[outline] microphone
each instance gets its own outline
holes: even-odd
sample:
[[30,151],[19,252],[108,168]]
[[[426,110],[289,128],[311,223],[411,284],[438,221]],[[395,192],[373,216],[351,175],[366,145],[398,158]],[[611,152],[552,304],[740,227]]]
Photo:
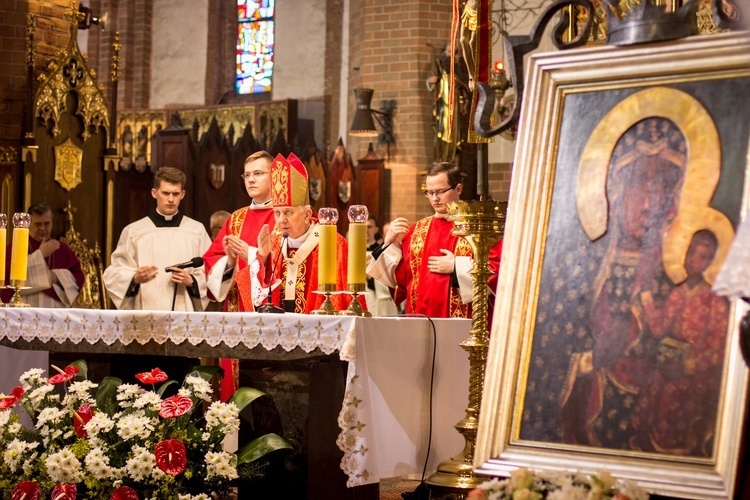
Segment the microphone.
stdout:
[[[268,290],[268,298],[266,304],[258,308],[257,312],[262,313],[271,313],[282,314],[286,311],[282,308],[273,304],[272,291],[272,285],[274,274],[275,263],[273,258],[271,262],[270,273],[271,279],[269,283]],[[280,250],[283,249],[283,243],[289,236],[288,232],[284,231],[282,235],[282,240]],[[281,250],[279,254],[276,260],[281,256]]]
[[169,266],[165,268],[165,272],[172,272],[170,268],[187,269],[185,268],[199,267],[204,265],[204,260],[200,257],[195,257],[189,261]]

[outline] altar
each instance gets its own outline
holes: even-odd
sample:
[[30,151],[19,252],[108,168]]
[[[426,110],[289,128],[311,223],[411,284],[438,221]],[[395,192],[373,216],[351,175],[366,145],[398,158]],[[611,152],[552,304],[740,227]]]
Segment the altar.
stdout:
[[[427,471],[434,470],[437,464],[462,450],[465,442],[453,427],[465,414],[469,384],[469,360],[459,343],[467,338],[471,322],[465,319],[432,320],[416,317],[370,318],[316,315],[201,312],[123,311],[76,309],[0,309],[0,344],[18,349],[79,353],[84,360],[87,353],[117,353],[201,357],[229,357],[254,360],[286,361],[329,356],[347,363],[343,397],[337,396],[338,431],[336,445],[343,455],[340,466],[347,478],[346,485],[352,487],[376,483],[383,478],[422,472],[427,457]],[[0,392],[8,392],[18,380],[3,380]],[[433,372],[433,352],[436,360]]]

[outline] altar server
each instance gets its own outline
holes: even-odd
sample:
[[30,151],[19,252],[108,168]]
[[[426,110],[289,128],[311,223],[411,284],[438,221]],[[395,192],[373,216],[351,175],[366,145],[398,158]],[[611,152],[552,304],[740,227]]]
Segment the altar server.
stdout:
[[[201,257],[212,243],[203,224],[178,212],[179,205],[185,194],[186,175],[180,170],[172,167],[162,167],[156,172],[151,193],[157,204],[155,212],[125,227],[111,259],[111,264],[104,272],[104,284],[117,309],[139,309],[184,311],[203,310],[208,302],[206,295],[206,280],[202,263],[194,260],[195,266],[186,263],[197,257]],[[174,267],[183,263],[187,265]]]

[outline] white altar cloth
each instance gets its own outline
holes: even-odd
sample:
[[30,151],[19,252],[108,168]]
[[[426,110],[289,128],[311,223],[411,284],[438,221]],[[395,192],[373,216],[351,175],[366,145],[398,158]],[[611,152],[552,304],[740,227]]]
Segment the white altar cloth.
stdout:
[[[126,346],[132,343],[145,344],[149,342],[217,346],[221,343],[233,348],[239,346],[269,350],[279,347],[287,351],[299,348],[308,353],[318,349],[326,355],[338,352],[340,359],[349,363],[344,401],[338,420],[340,433],[337,444],[344,453],[341,467],[348,477],[347,485],[351,487],[377,482],[381,479],[421,471],[426,457],[429,436],[430,376],[432,369],[433,335],[430,321],[422,318],[365,318],[317,315],[201,312],[128,311],[73,309],[9,308],[0,310],[0,340],[42,342],[52,350],[65,341],[101,346],[101,352],[116,343]],[[433,430],[428,470],[434,470],[438,463],[461,452],[465,442],[453,427],[464,416],[468,400],[469,356],[457,345],[469,335],[470,319],[435,320],[437,339],[433,402]],[[8,392],[11,387],[0,387],[0,392]]]

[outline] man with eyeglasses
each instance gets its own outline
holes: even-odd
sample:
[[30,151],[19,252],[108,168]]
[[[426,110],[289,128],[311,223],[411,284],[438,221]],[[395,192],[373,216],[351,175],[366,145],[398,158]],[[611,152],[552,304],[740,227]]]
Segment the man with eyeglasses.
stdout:
[[243,280],[243,274],[247,274],[247,263],[255,260],[255,256],[258,234],[265,223],[273,226],[274,218],[271,201],[271,185],[269,172],[273,157],[265,151],[257,151],[245,160],[244,171],[241,175],[247,192],[252,200],[250,205],[234,211],[226,221],[203,257],[208,277],[208,290],[215,301],[224,301],[224,311],[254,311],[252,301],[242,301],[237,284],[237,280]]
[[[473,267],[473,252],[466,239],[452,235],[453,223],[446,218],[449,203],[458,201],[462,190],[460,169],[452,163],[440,162],[429,167],[426,174],[424,193],[436,213],[410,225],[406,218],[400,217],[393,220],[385,236],[382,250],[373,253],[375,260],[368,266],[367,273],[392,289],[396,305],[405,301],[405,313],[410,314],[422,314],[434,318],[471,317],[472,279],[469,273]],[[499,245],[493,252],[495,258],[499,263]]]
[[[248,263],[256,259],[258,235],[261,228],[267,224],[273,227],[274,217],[271,200],[270,166],[274,158],[265,151],[257,151],[246,158],[241,176],[248,194],[252,200],[250,204],[233,212],[226,221],[203,257],[208,281],[209,296],[216,301],[223,302],[223,310],[229,312],[254,311],[253,301],[242,298],[238,284],[249,281],[249,270]],[[222,377],[221,398],[224,402],[232,395],[238,386],[239,361],[235,359],[221,359],[221,366],[229,376]]]

